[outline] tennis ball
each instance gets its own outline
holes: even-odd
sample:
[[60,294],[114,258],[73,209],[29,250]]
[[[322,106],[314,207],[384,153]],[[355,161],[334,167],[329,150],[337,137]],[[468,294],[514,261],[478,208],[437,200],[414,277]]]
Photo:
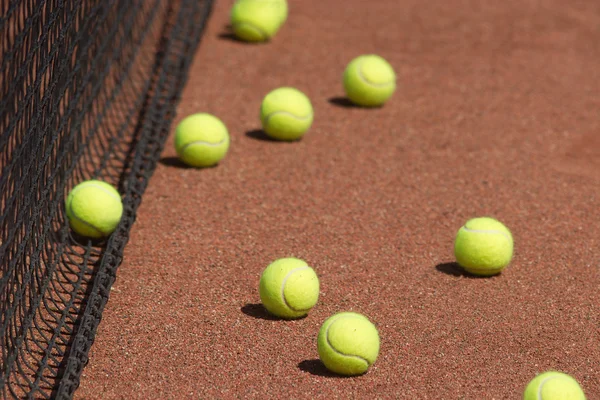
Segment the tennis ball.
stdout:
[[298,318],[307,315],[310,310],[314,307],[318,300],[320,287],[318,278],[315,272],[305,261],[295,258],[281,258],[270,264],[263,272],[260,279],[259,288],[259,292],[261,300],[265,308],[272,314],[279,317],[289,319]]
[[203,113],[197,113],[189,116],[183,119],[178,125],[176,129],[175,140],[175,147],[180,159],[186,164],[195,167],[207,167],[215,165],[224,158],[229,148],[230,140],[228,130],[221,120],[209,114]]
[[364,315],[352,312],[342,312],[329,317],[323,324],[318,334],[317,345],[320,358],[324,365],[331,371],[341,375],[353,376],[365,373],[378,357],[380,345],[379,335],[377,329]]
[[549,371],[538,375],[527,385],[523,396],[523,400],[586,400],[586,397],[578,382],[572,377],[564,373],[553,371]]
[[347,66],[343,75],[343,84],[348,99],[357,105],[367,107],[381,106],[390,98],[395,91],[396,87],[396,76],[394,71],[390,64],[384,59],[377,55],[362,55],[352,60]]
[[282,87],[269,92],[263,100],[260,111],[260,116],[264,132],[270,137],[274,139],[286,141],[291,141],[299,139],[310,129],[313,121],[313,107],[308,97],[300,91],[294,88],[288,87]]
[[287,0],[280,0],[280,6],[281,20],[281,24],[285,23],[287,20],[289,12],[289,9]]
[[483,217],[470,219],[461,227],[457,233],[455,241],[455,254],[457,262],[468,272],[476,275],[487,276],[495,275],[500,272],[510,263],[513,253],[513,238],[511,232],[500,222],[492,218]]
[[240,39],[249,42],[263,42],[269,40],[274,37],[287,18],[288,12],[287,0],[238,0],[233,6],[230,14],[231,26],[236,36]]
[[100,238],[108,236],[115,230],[122,217],[123,209],[121,197],[118,191],[112,186],[105,182],[97,180],[89,180],[80,183],[71,190],[66,200],[66,212],[69,223],[72,229],[77,233],[83,236],[94,238]]

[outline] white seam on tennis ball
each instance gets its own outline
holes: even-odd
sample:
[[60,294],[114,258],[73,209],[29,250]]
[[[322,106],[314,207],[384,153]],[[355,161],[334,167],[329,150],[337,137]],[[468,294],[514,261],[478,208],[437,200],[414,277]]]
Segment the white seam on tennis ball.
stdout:
[[233,28],[235,31],[236,27],[236,26],[245,25],[249,26],[253,29],[259,32],[260,35],[262,35],[263,40],[268,39],[269,39],[270,36],[263,30],[255,25],[249,22],[242,21],[234,24],[233,23]]
[[102,235],[105,235],[105,233],[101,230],[95,226],[81,219],[73,212],[72,208],[69,210],[71,211],[71,215],[79,222],[98,232]]
[[301,121],[309,120],[313,117],[313,113],[309,113],[308,115],[304,116],[299,116],[287,111],[276,111],[271,113],[264,117],[263,125],[268,125],[269,120],[274,116],[277,115],[281,114],[290,116],[295,119]]
[[74,196],[77,192],[83,188],[94,187],[104,192],[110,196],[117,199],[119,202],[122,199],[114,193],[101,186],[94,183],[87,183],[82,186],[77,187],[73,190],[71,200],[69,203],[69,207],[70,213],[76,220],[85,225],[97,231],[102,235],[106,235],[107,234],[97,227],[79,218],[74,212],[72,208],[72,203]]
[[342,315],[335,318],[327,327],[325,334],[326,339],[327,343],[332,350],[337,354],[342,356],[355,358],[365,362],[369,367],[371,364],[368,360],[364,358],[357,355],[348,354],[341,352],[334,347],[331,343],[329,339],[329,329],[339,320],[345,318],[358,318],[359,317],[355,317],[346,315]]
[[564,379],[563,377],[559,376],[549,376],[541,381],[538,387],[537,398],[537,400],[544,400],[542,396],[542,390],[545,383],[553,379]]
[[362,72],[362,65],[365,61],[366,60],[362,60],[358,65],[357,67],[357,71],[359,78],[369,85],[379,88],[384,88],[390,86],[394,84],[393,80],[389,82],[381,83],[376,83],[371,81],[364,76]]
[[288,303],[286,298],[285,297],[284,291],[287,280],[291,277],[291,275],[299,271],[306,269],[310,269],[309,265],[305,265],[305,266],[292,269],[287,273],[282,282],[281,289],[281,296],[283,301],[287,307],[294,311],[301,312],[310,310],[310,308],[306,309],[297,309],[293,307]]
[[204,141],[195,141],[187,143],[180,149],[180,152],[184,152],[189,146],[198,144],[205,145],[213,147],[219,146],[226,142],[226,139],[222,139],[221,141],[215,143]]
[[499,234],[503,236],[510,242],[511,240],[509,236],[504,232],[500,230],[485,230],[471,229],[466,226],[466,225],[462,228],[466,231],[470,233],[475,233],[494,234]]

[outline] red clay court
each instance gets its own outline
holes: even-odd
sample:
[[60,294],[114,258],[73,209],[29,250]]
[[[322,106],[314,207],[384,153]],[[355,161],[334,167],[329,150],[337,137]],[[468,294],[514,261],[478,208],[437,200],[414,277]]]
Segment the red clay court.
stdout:
[[[429,0],[289,0],[289,19],[271,43],[255,45],[239,42],[226,32],[232,0],[217,0],[189,73],[163,154],[146,189],[75,399],[377,398],[382,399],[520,399],[528,382],[541,372],[558,369],[578,379],[589,400],[600,398],[600,118],[600,2],[589,0]],[[361,312],[377,326],[381,339],[380,357],[365,375],[344,379],[328,372],[318,358],[315,338],[323,321],[340,310]],[[271,318],[259,302],[258,283],[261,271],[273,260],[290,255],[307,261],[317,272],[321,285],[319,302],[306,318],[288,321]],[[470,217],[492,216],[503,222],[514,234],[515,254],[509,267],[497,276],[476,279],[456,265],[452,246],[457,231]],[[203,111],[221,118],[231,134],[231,147],[225,159],[215,168],[190,169],[178,162],[172,140],[176,124],[187,115]],[[294,86],[308,95],[316,112],[313,126],[301,141],[289,143],[268,140],[260,133],[259,106],[266,93],[280,86]],[[340,78],[347,63],[359,54],[377,53],[388,60],[397,73],[398,89],[385,106],[374,110],[347,105]]]

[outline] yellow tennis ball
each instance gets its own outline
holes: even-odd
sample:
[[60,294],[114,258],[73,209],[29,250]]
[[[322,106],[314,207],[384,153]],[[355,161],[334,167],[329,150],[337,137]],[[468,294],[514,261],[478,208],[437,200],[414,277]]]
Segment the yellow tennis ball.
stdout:
[[310,310],[314,307],[318,300],[320,287],[319,280],[315,272],[305,261],[295,258],[283,258],[275,261],[268,266],[263,272],[260,279],[259,288],[259,292],[261,300],[265,308],[272,314],[279,317],[289,319],[298,318],[307,315]]
[[236,36],[240,39],[249,42],[261,42],[269,40],[275,36],[287,18],[288,12],[287,0],[238,0],[233,6],[230,14],[231,26]]
[[175,138],[175,148],[180,159],[186,164],[195,167],[207,167],[215,165],[224,158],[229,148],[230,140],[228,130],[221,120],[212,115],[204,113],[189,115],[179,123],[176,129]]
[[262,102],[260,114],[263,129],[266,134],[274,139],[287,141],[291,141],[299,139],[310,129],[313,121],[313,107],[308,97],[303,93],[295,88],[287,87],[283,87],[274,90],[267,94]]
[[396,88],[396,75],[391,65],[383,58],[377,55],[363,55],[356,58],[349,63],[346,68],[343,75],[343,84],[348,99],[357,105],[367,107],[374,107],[383,105],[393,94]]
[[353,376],[365,373],[378,357],[380,345],[380,339],[377,329],[364,315],[352,312],[342,312],[329,317],[323,324],[318,334],[317,344],[319,357],[325,366],[331,371],[341,375]]
[[112,186],[105,182],[97,180],[89,180],[78,184],[71,190],[66,200],[66,211],[68,220],[72,229],[79,234],[87,237],[96,238],[100,238],[108,236],[115,230],[122,217],[123,209],[121,197],[118,191]]
[[287,0],[279,0],[280,2],[281,25],[282,24],[284,24],[287,20],[289,13],[289,9]]
[[480,218],[474,218],[468,221],[461,227],[457,233],[455,241],[455,254],[457,262],[461,266],[468,272],[476,275],[487,276],[495,275],[500,272],[510,263],[513,253],[513,238],[511,232],[500,222],[492,218],[484,217]]
[[572,377],[563,373],[555,371],[550,371],[537,375],[527,386],[523,396],[523,400],[586,400],[586,397],[578,382]]

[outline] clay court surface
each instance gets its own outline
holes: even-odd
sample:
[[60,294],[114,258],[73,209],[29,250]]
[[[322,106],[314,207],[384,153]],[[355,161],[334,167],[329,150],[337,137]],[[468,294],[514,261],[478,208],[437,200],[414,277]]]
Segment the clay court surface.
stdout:
[[[532,0],[321,0],[290,0],[290,18],[271,44],[255,46],[237,42],[225,33],[231,1],[217,2],[194,62],[175,122],[194,112],[209,112],[221,118],[231,131],[231,150],[219,167],[199,170],[184,167],[176,161],[172,134],[145,195],[76,398],[83,399],[297,398],[520,399],[525,385],[539,372],[555,368],[578,378],[589,399],[600,399],[600,188],[600,4],[596,1]],[[365,376],[350,378],[333,377],[318,360],[315,337],[324,319],[344,309],[364,313],[377,325],[381,338],[380,357]],[[283,256],[299,256],[316,269],[321,281],[320,301],[307,318],[294,321],[272,320],[261,307],[257,287],[260,273],[272,261]],[[483,215],[498,218],[510,228],[516,241],[513,263],[499,276],[482,279],[464,275],[454,263],[453,244],[456,231],[470,218]],[[279,86],[295,86],[310,97],[316,112],[313,128],[299,143],[265,141],[257,114],[263,95]],[[363,53],[379,53],[396,68],[399,90],[382,109],[349,108],[343,100],[341,74],[349,60]]]

